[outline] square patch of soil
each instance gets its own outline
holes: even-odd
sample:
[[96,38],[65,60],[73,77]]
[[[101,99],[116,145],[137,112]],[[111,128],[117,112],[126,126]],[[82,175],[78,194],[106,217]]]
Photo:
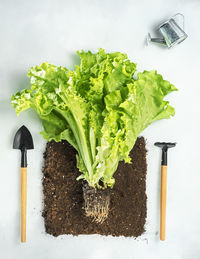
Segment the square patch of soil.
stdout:
[[146,194],[146,173],[147,169],[145,141],[143,137],[137,139],[134,147],[130,153],[132,161],[131,165],[120,162],[117,170],[114,175],[116,181],[111,193],[111,201],[109,215],[107,219],[101,224],[96,223],[89,218],[85,216],[83,208],[83,203],[82,182],[75,180],[80,174],[76,166],[76,152],[72,146],[65,141],[59,142],[52,141],[47,143],[46,150],[44,155],[43,182],[44,204],[43,214],[46,232],[54,236],[65,234],[79,235],[80,234],[94,234],[132,237],[138,237],[145,231],[144,227],[146,219],[146,203],[147,199]]

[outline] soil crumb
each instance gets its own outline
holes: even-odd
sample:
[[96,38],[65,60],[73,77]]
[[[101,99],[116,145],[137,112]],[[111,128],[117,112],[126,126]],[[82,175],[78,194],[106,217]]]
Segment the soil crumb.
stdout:
[[146,220],[146,203],[147,199],[146,194],[146,173],[147,169],[145,141],[143,137],[139,137],[134,147],[130,153],[132,164],[126,164],[121,161],[114,176],[116,181],[114,187],[111,191],[110,209],[108,217],[101,225],[86,217],[83,208],[83,199],[82,182],[75,180],[80,174],[76,166],[76,152],[72,146],[65,141],[57,143],[53,141],[47,143],[46,150],[44,154],[43,183],[44,205],[43,214],[46,232],[54,236],[66,234],[78,235],[83,234],[94,234],[132,237],[130,236],[138,237],[145,231],[144,227]]

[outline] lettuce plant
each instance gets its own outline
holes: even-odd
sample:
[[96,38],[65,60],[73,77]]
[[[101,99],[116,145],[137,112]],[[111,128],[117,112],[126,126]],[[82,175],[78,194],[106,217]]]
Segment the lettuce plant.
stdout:
[[77,179],[84,179],[90,187],[99,188],[113,187],[115,181],[113,176],[118,166],[119,161],[123,161],[130,163],[129,152],[133,147],[138,135],[151,123],[157,120],[169,118],[174,115],[175,111],[164,98],[168,94],[176,90],[175,86],[165,80],[155,71],[145,71],[136,75],[136,64],[127,59],[127,55],[119,52],[113,53],[105,53],[104,49],[99,49],[98,53],[94,54],[90,52],[78,51],[81,61],[80,65],[75,66],[75,70],[71,71],[65,67],[52,65],[47,62],[29,69],[28,76],[30,79],[30,89],[26,89],[13,95],[11,102],[18,115],[23,111],[30,108],[34,109],[42,121],[43,127],[42,136],[48,141],[54,140],[57,141],[66,140],[77,150],[77,166],[82,174]]

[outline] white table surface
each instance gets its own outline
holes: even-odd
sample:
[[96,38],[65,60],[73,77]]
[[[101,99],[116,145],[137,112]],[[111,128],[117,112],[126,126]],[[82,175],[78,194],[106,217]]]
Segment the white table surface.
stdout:
[[[0,189],[0,258],[5,259],[20,258],[57,259],[61,258],[78,259],[200,259],[200,168],[199,157],[200,109],[199,105],[200,89],[199,77],[200,73],[200,0],[182,0],[116,0],[54,1],[0,0],[0,118],[1,123],[0,132],[0,170],[1,174]],[[74,237],[65,235],[56,238],[45,233],[44,222],[41,213],[43,207],[42,200],[42,157],[45,147],[45,142],[39,134],[41,128],[41,123],[33,111],[24,112],[18,119],[10,103],[10,96],[18,90],[25,88],[29,84],[26,74],[29,67],[45,61],[56,64],[66,65],[71,68],[79,61],[74,52],[81,49],[97,51],[98,47],[104,48],[108,51],[117,51],[126,52],[131,59],[138,63],[138,69],[156,69],[180,90],[170,95],[169,99],[176,109],[176,116],[170,120],[164,120],[154,123],[141,134],[147,139],[148,158],[147,191],[148,200],[147,205],[148,209],[146,227],[146,233],[139,239],[106,237],[95,235]],[[24,123],[32,132],[35,144],[35,150],[29,152],[27,231],[27,244],[20,244],[20,195],[19,152],[12,149],[12,142],[15,131]],[[185,29],[189,36],[186,41],[170,50],[154,45],[146,47],[144,43],[147,32],[152,31],[161,22],[177,12],[185,14]],[[167,220],[167,238],[165,242],[159,242],[159,203],[160,181],[160,150],[152,145],[156,141],[174,141],[178,143],[177,147],[169,151]]]

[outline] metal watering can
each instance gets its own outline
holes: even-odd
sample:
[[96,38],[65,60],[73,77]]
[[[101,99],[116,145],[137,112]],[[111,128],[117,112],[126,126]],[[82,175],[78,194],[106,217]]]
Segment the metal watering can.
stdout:
[[[184,15],[180,13],[177,13],[168,20],[160,25],[158,29],[161,34],[162,34],[163,38],[152,38],[149,32],[147,38],[147,43],[152,42],[158,43],[164,45],[165,45],[169,48],[170,48],[180,43],[185,40],[188,36],[184,31]],[[181,16],[182,18],[182,24],[181,28],[177,23],[176,20],[177,16]]]

